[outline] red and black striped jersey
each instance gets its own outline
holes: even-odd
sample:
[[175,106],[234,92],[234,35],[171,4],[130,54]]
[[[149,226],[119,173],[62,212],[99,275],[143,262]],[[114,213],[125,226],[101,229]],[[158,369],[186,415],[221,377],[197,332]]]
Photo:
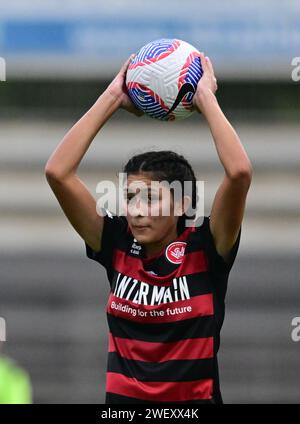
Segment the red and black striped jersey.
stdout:
[[118,216],[106,211],[102,236],[102,247],[100,252],[94,252],[86,242],[86,255],[105,267],[110,285],[110,291],[106,309],[109,331],[106,382],[106,403],[222,403],[219,381],[217,355],[220,342],[220,332],[224,318],[224,301],[227,288],[228,276],[236,256],[240,240],[241,230],[226,262],[217,252],[209,225],[209,216],[202,217],[202,223],[185,229],[155,257],[146,258],[143,245],[139,244],[132,234],[125,216]]

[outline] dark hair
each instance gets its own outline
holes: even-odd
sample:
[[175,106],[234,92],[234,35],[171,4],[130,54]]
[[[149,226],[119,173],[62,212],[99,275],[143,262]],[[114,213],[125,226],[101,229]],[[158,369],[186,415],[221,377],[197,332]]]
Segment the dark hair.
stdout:
[[123,172],[127,174],[137,174],[145,172],[150,172],[152,177],[153,178],[158,181],[166,181],[170,184],[176,180],[180,182],[183,192],[184,186],[184,181],[192,181],[192,192],[190,195],[192,200],[191,205],[187,213],[179,217],[177,227],[178,232],[181,233],[185,228],[185,219],[195,219],[195,214],[191,215],[190,210],[191,208],[195,209],[197,204],[197,188],[195,175],[191,165],[183,156],[172,151],[164,150],[162,151],[150,151],[133,156],[123,168]]

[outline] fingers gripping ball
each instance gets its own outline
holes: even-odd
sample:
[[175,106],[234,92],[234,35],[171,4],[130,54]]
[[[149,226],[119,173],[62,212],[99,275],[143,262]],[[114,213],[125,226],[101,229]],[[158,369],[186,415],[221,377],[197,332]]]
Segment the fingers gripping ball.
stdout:
[[126,75],[126,86],[130,97],[134,104],[145,113],[151,117],[164,121],[184,119],[188,117],[194,112],[192,103],[192,99],[197,87],[197,85],[203,73],[201,62],[198,50],[188,43],[184,41],[176,39],[160,39],[149,43],[141,48],[129,64]]

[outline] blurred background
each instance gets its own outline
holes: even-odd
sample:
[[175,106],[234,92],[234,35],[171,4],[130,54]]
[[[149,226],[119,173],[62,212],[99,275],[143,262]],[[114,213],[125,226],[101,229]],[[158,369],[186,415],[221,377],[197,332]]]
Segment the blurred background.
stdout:
[[[300,81],[292,80],[293,58],[300,56],[300,10],[298,0],[273,0],[242,2],[233,0],[202,2],[195,0],[164,2],[73,0],[11,1],[1,4],[0,29],[0,56],[6,60],[6,82],[0,82],[0,315],[7,320],[7,339],[1,352],[11,357],[27,370],[31,378],[34,403],[104,403],[108,332],[105,310],[109,287],[105,272],[100,265],[86,258],[84,244],[64,216],[44,177],[44,167],[48,158],[67,131],[93,103],[103,91],[127,57],[149,41],[163,37],[184,39],[211,57],[218,80],[218,99],[226,115],[236,128],[255,169],[249,193],[239,252],[230,275],[219,359],[221,389],[225,403],[300,403],[300,344],[291,340],[292,318],[300,315],[299,243],[300,237],[300,164]],[[97,199],[96,184],[103,179],[117,180],[116,173],[132,154],[149,149],[173,149],[186,156],[194,167],[198,180],[205,180],[205,213],[209,214],[215,192],[222,179],[223,171],[206,124],[200,115],[176,123],[158,122],[146,117],[137,118],[119,110],[98,134],[79,169],[79,175]]]

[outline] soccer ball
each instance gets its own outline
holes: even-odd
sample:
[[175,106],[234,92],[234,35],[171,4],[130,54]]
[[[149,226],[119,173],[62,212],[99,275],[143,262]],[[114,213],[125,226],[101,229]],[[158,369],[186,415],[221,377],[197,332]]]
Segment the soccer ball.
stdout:
[[195,47],[184,41],[176,39],[160,39],[151,42],[141,48],[128,66],[126,77],[126,85],[130,98],[136,106],[148,115],[153,118],[165,121],[184,119],[188,117],[193,113],[192,106],[192,99],[197,87],[198,82],[203,73],[199,52]]

